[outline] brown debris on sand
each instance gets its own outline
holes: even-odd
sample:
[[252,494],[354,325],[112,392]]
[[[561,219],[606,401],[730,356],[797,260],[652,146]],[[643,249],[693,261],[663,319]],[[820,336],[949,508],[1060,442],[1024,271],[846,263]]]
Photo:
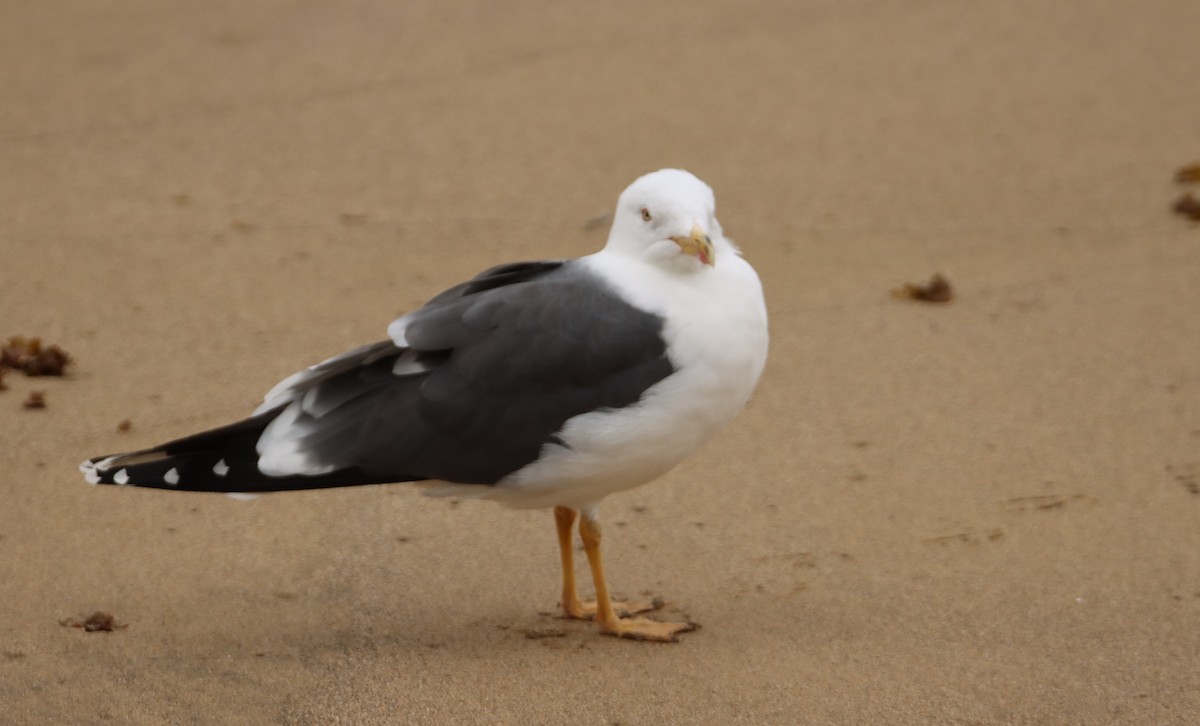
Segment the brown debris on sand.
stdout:
[[892,290],[892,295],[898,298],[915,300],[923,302],[944,303],[951,301],[954,296],[953,288],[947,279],[939,273],[935,273],[928,282],[920,284],[912,283],[907,283],[902,287]]
[[118,623],[112,613],[101,611],[96,611],[85,618],[69,618],[59,621],[59,625],[81,629],[87,632],[111,632],[128,628],[128,624]]
[[71,361],[70,355],[56,345],[44,346],[39,337],[25,338],[21,336],[12,336],[0,348],[0,367],[7,367],[23,371],[29,376],[62,376],[64,369]]
[[1198,199],[1190,193],[1185,193],[1176,200],[1172,207],[1172,211],[1194,222],[1200,222],[1200,199]]
[[1179,184],[1200,184],[1200,162],[1194,162],[1178,169],[1175,174],[1175,182]]

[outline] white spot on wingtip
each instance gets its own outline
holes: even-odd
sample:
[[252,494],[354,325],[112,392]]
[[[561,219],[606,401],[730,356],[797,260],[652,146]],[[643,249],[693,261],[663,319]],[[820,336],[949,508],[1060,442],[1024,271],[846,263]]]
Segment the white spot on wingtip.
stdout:
[[88,483],[94,485],[99,484],[101,479],[99,473],[91,461],[85,461],[79,467],[85,478]]
[[128,472],[128,470],[123,468],[116,472],[113,478],[114,483],[120,485],[124,485],[128,484],[130,478]]
[[225,495],[238,501],[249,501],[258,498],[259,495],[255,494],[240,492],[229,492]]
[[173,467],[164,474],[164,482],[173,487],[179,483],[180,477],[178,470]]
[[226,477],[230,467],[226,464],[225,460],[221,459],[214,465],[213,470],[214,474],[219,477]]

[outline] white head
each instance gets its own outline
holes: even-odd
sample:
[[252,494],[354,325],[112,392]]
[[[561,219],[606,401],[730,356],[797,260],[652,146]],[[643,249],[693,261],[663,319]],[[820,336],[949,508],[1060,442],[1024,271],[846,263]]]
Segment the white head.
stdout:
[[720,264],[721,253],[737,252],[726,240],[715,216],[715,196],[709,186],[689,172],[677,169],[664,169],[644,175],[634,181],[619,197],[606,248],[656,263],[696,271]]

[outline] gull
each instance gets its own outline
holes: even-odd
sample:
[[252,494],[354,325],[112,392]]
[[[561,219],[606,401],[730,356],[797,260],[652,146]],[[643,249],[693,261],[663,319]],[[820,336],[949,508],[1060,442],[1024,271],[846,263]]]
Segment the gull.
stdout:
[[[351,350],[294,374],[273,387],[249,418],[147,449],[93,458],[79,466],[90,483],[249,495],[279,491],[406,482],[424,482],[427,494],[491,499],[512,508],[553,508],[562,564],[561,606],[566,617],[595,620],[603,634],[648,641],[674,641],[695,624],[662,622],[640,616],[662,604],[613,602],[604,572],[598,504],[606,497],[656,480],[700,448],[744,409],[762,373],[768,350],[767,314],[760,279],[717,222],[713,189],[686,170],[664,169],[640,177],[619,195],[608,240],[600,251],[575,259],[511,263],[492,268],[441,293],[388,325],[387,339]],[[572,543],[576,521],[595,587],[595,602],[583,602],[576,587]]]

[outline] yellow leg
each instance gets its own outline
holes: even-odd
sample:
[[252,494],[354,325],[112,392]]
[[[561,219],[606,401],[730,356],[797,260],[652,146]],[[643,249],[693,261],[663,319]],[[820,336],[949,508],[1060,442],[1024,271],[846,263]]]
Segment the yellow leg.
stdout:
[[554,511],[557,528],[563,575],[561,606],[567,618],[585,619],[591,615],[584,610],[576,588],[573,559],[572,540],[573,528],[578,513],[574,510],[566,507],[556,506]]
[[643,640],[666,642],[675,642],[678,633],[694,630],[697,626],[692,623],[664,623],[642,618],[627,618],[623,619],[618,616],[610,597],[604,573],[600,548],[601,542],[601,530],[594,518],[586,513],[580,523],[580,533],[589,562],[596,591],[596,619],[603,633],[620,637]]
[[[572,538],[574,524],[578,516],[577,511],[567,507],[557,506],[554,511],[559,543],[562,568],[562,596],[560,602],[565,618],[589,620],[593,619],[597,611],[596,601],[581,601],[577,591],[574,569]],[[609,603],[615,611],[623,616],[653,611],[662,606],[661,601],[641,602],[631,602],[620,601]]]

